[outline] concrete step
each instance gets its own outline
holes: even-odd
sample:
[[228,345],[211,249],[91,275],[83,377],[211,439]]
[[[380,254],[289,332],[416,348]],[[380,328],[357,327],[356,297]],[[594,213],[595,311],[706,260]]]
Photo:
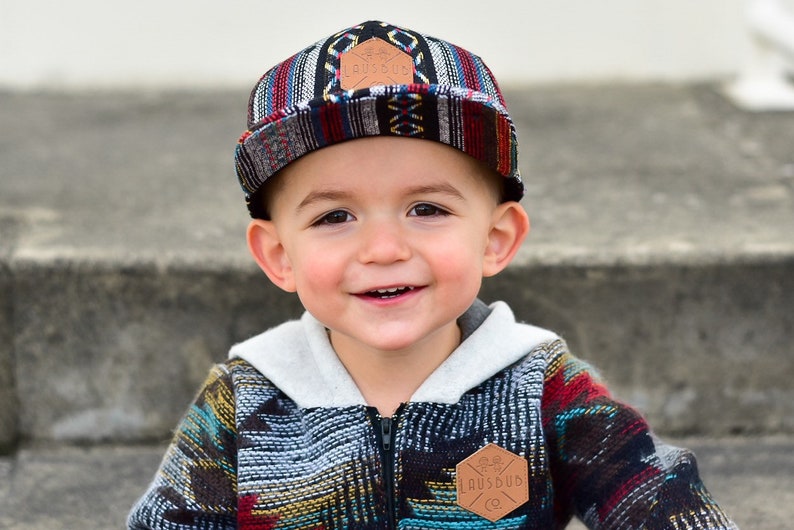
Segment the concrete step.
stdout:
[[[529,188],[525,204],[533,222],[533,232],[509,271],[484,283],[482,298],[510,301],[520,318],[559,331],[575,352],[597,365],[616,394],[644,411],[659,432],[673,434],[794,433],[794,296],[794,151],[791,147],[794,113],[749,114],[731,106],[714,86],[616,85],[515,88],[506,92],[522,141],[521,166]],[[104,93],[0,93],[0,400],[17,405],[0,409],[0,446],[11,447],[16,440],[70,442],[134,442],[162,439],[171,430],[212,363],[224,358],[230,344],[301,312],[297,300],[272,288],[248,257],[242,236],[248,218],[233,174],[232,150],[245,122],[246,91],[232,92]]]
[[[59,445],[47,447],[25,447],[12,457],[0,458],[0,527],[9,530],[103,530],[122,527],[129,508],[142,493],[153,476],[164,450],[164,446],[106,446],[78,447]],[[676,444],[690,448],[696,453],[704,482],[718,502],[740,527],[746,529],[789,530],[794,522],[794,441],[785,437],[742,437],[738,438],[692,438],[671,440]],[[585,528],[576,521],[569,526],[570,530]]]

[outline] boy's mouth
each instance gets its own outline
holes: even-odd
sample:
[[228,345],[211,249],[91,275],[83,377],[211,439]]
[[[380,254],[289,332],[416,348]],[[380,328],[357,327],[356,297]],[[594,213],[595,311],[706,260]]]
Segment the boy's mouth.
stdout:
[[364,295],[365,296],[373,298],[384,299],[394,298],[414,290],[416,288],[408,286],[398,287],[383,289],[378,289],[366,292]]

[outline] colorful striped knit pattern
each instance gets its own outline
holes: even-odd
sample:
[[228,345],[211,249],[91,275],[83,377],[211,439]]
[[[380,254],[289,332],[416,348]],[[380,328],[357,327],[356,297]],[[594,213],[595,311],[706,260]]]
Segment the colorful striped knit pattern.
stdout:
[[[240,137],[235,154],[236,171],[253,217],[267,217],[260,207],[261,197],[254,198],[266,180],[289,163],[310,152],[345,140],[378,135],[411,137],[438,141],[458,149],[481,161],[505,177],[505,200],[520,200],[524,191],[519,171],[515,127],[507,111],[504,99],[492,74],[480,58],[461,48],[445,41],[380,22],[367,22],[342,31],[305,49],[269,70],[259,81],[251,93],[248,111],[248,130]],[[379,38],[409,55],[413,61],[414,73],[413,84],[379,85],[353,90],[342,90],[340,78],[340,56],[358,44],[372,38]]]
[[[314,530],[319,529],[563,529],[573,515],[597,529],[736,529],[701,484],[692,454],[658,443],[635,411],[611,399],[587,365],[570,355],[561,340],[541,346],[522,361],[489,378],[453,405],[423,402],[407,403],[394,418],[393,467],[385,470],[379,432],[367,406],[301,409],[248,363],[237,359],[216,367],[184,419],[152,485],[129,516],[130,529],[196,529],[216,528]],[[456,505],[456,464],[491,442],[528,460],[529,502],[493,523]]]

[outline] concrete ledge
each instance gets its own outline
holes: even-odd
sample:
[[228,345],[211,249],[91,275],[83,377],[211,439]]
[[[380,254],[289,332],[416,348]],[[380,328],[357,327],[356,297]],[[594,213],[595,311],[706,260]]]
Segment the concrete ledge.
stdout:
[[[598,367],[614,392],[643,411],[658,431],[675,434],[714,434],[794,432],[794,389],[791,385],[791,333],[794,328],[794,300],[787,293],[794,292],[794,260],[779,263],[589,267],[517,267],[485,284],[483,298],[509,300],[519,318],[556,330],[568,341],[573,351]],[[16,379],[20,397],[20,430],[25,439],[69,441],[146,440],[166,438],[213,363],[224,359],[230,345],[302,312],[296,298],[277,291],[254,269],[217,271],[144,267],[116,270],[88,264],[52,268],[29,264],[15,269],[15,289],[26,294],[16,301]]]
[[13,306],[14,294],[13,278],[8,265],[8,256],[11,251],[15,237],[13,223],[0,217],[0,403],[4,404],[0,409],[0,454],[6,453],[15,445],[18,434],[18,411],[14,372],[14,350]]
[[21,435],[26,439],[70,441],[123,441],[166,438],[189,401],[206,376],[211,363],[224,359],[230,344],[297,312],[297,304],[254,276],[237,271],[217,272],[198,270],[159,270],[153,267],[118,269],[95,265],[68,263],[61,267],[20,265],[15,270],[16,290],[26,293],[16,301],[16,375],[21,401],[19,410]]
[[18,431],[18,411],[14,372],[14,354],[13,350],[14,338],[12,323],[12,284],[7,269],[0,264],[0,403],[4,403],[0,410],[0,454],[7,452],[16,442]]
[[681,265],[546,267],[513,269],[487,290],[494,298],[511,299],[519,315],[527,320],[558,331],[577,355],[597,366],[613,393],[640,409],[658,431],[670,434],[718,434],[794,432],[794,391],[790,379],[793,368],[791,337],[794,326],[794,259],[776,262]]

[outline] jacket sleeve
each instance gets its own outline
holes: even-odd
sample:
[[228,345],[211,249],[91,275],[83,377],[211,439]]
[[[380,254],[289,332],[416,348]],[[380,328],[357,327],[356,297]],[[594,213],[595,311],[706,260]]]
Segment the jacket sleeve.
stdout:
[[234,397],[229,370],[225,365],[216,365],[211,371],[204,385],[178,426],[173,439],[149,488],[132,509],[127,522],[129,529],[167,529],[172,530],[236,528],[237,495],[236,474],[236,437]]
[[656,530],[679,528],[698,530],[733,530],[737,528],[714,501],[701,482],[693,453],[660,443],[652,434],[645,420],[633,409],[614,400],[589,366],[569,354],[561,342],[551,350],[545,377],[542,405],[543,425],[549,448],[551,469],[555,490],[555,505],[558,520],[566,520],[575,514],[590,528],[606,529],[629,528]]

